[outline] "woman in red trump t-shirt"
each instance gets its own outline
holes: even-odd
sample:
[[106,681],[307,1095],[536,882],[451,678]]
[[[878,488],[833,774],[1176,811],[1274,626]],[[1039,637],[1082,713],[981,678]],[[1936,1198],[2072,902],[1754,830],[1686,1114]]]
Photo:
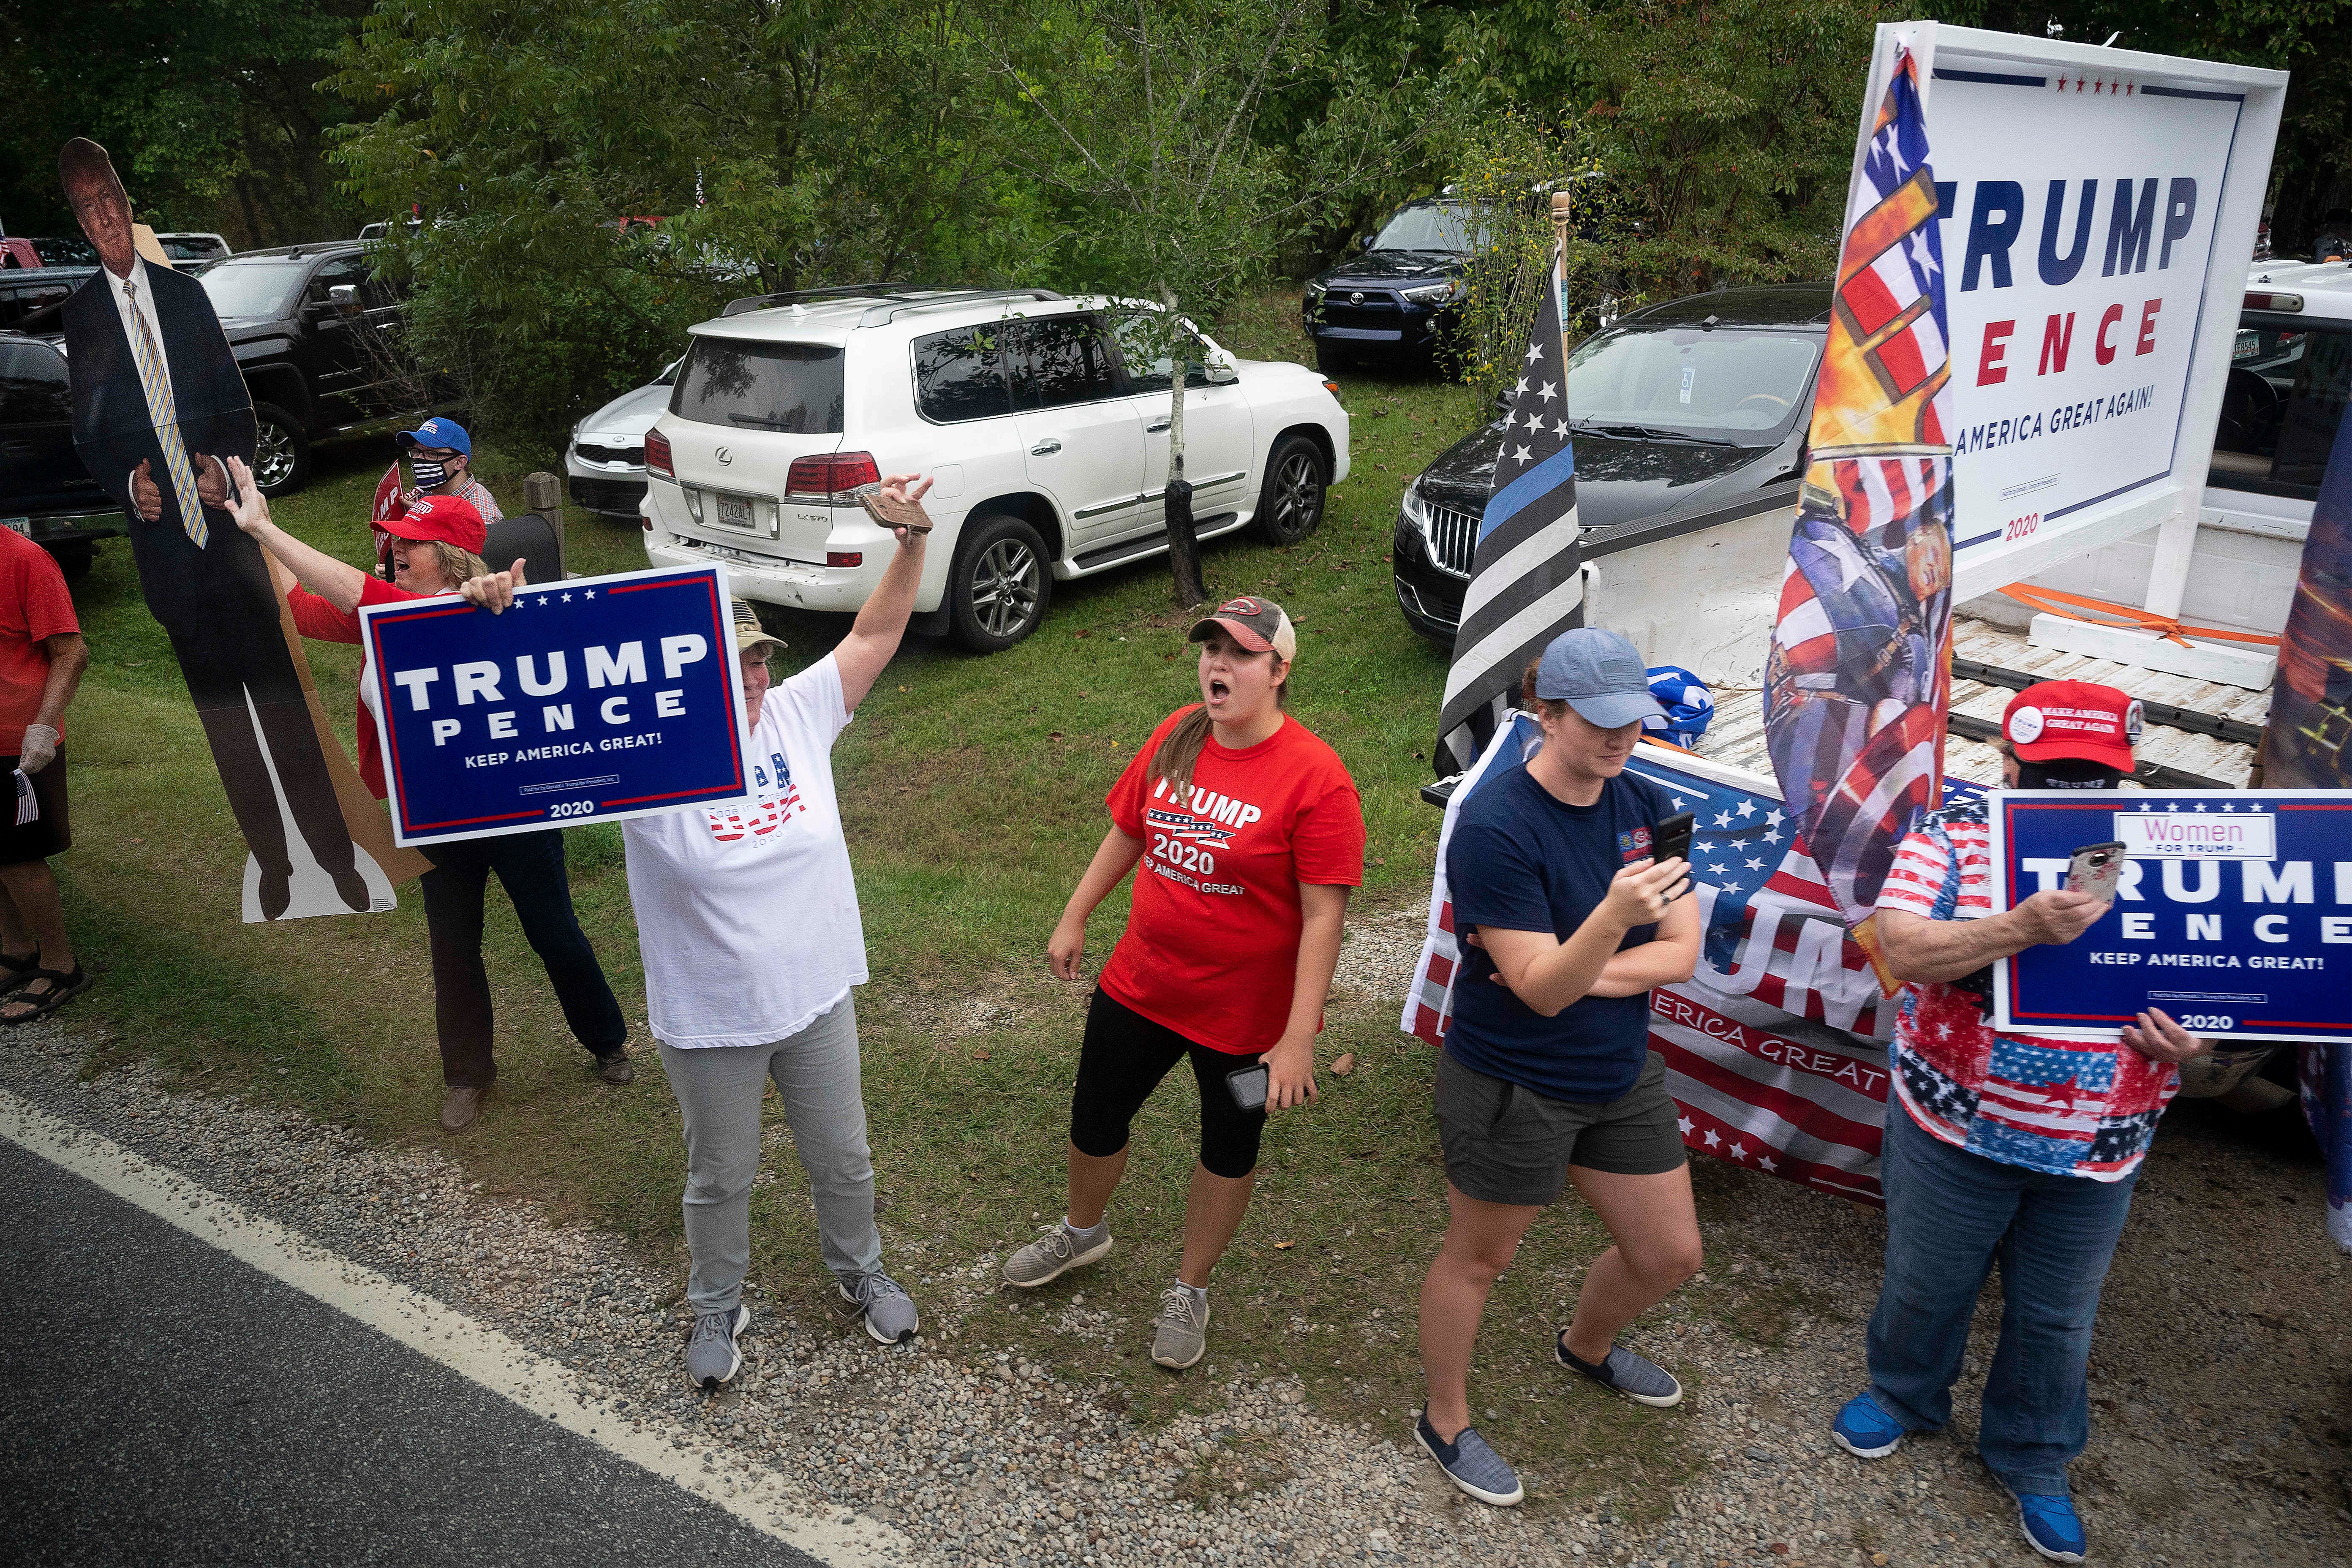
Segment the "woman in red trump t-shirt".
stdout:
[[1188,1196],[1183,1256],[1176,1282],[1163,1292],[1152,1353],[1160,1365],[1189,1368],[1205,1353],[1208,1278],[1247,1209],[1267,1105],[1282,1110],[1314,1099],[1313,1051],[1339,948],[1348,889],[1360,884],[1365,833],[1357,790],[1336,752],[1283,711],[1297,638],[1286,614],[1269,600],[1237,598],[1193,627],[1202,701],[1164,720],[1108,794],[1113,823],[1048,942],[1055,973],[1076,980],[1088,914],[1139,863],[1128,927],[1104,970],[1089,1010],[1071,1108],[1068,1211],[1061,1223],[1014,1254],[1003,1269],[1008,1284],[1034,1289],[1110,1249],[1106,1206],[1124,1170],[1131,1117],[1177,1062],[1189,1059],[1201,1093],[1202,1148]]

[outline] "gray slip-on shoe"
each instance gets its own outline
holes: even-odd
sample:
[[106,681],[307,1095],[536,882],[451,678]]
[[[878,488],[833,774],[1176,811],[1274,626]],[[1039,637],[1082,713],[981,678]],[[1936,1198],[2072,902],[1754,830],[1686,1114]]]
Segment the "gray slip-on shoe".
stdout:
[[1496,1453],[1474,1426],[1465,1426],[1450,1444],[1439,1438],[1423,1410],[1416,1420],[1415,1437],[1458,1489],[1476,1500],[1498,1507],[1515,1506],[1523,1500],[1524,1490],[1513,1468]]
[[688,1381],[698,1388],[712,1392],[733,1378],[740,1369],[742,1359],[736,1342],[751,1320],[748,1307],[740,1306],[728,1310],[698,1314],[685,1353]]
[[836,1282],[835,1307],[846,1317],[862,1318],[866,1332],[877,1342],[884,1344],[902,1343],[914,1338],[920,1325],[915,1303],[901,1286],[879,1269]]
[[1056,1223],[1036,1239],[1015,1251],[1003,1268],[1004,1283],[1025,1290],[1043,1287],[1069,1270],[1097,1261],[1112,1248],[1112,1240],[1106,1226],[1097,1227],[1101,1233],[1098,1239],[1088,1240],[1085,1235],[1071,1230],[1066,1224]]
[[1196,1300],[1191,1291],[1179,1284],[1162,1291],[1150,1358],[1157,1363],[1178,1371],[1196,1364],[1205,1353],[1205,1332],[1209,1313],[1205,1300]]
[[1614,1344],[1601,1363],[1588,1363],[1567,1350],[1564,1330],[1555,1340],[1556,1355],[1560,1363],[1638,1403],[1655,1407],[1670,1407],[1681,1403],[1684,1391],[1676,1379],[1655,1363],[1620,1344]]

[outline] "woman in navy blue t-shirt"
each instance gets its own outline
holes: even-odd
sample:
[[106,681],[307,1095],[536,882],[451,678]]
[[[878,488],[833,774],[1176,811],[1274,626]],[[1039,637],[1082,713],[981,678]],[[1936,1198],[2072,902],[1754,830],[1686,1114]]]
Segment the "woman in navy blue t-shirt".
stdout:
[[1702,935],[1683,859],[1653,863],[1654,836],[1673,805],[1654,784],[1623,772],[1646,715],[1658,712],[1639,653],[1616,633],[1581,628],[1559,637],[1528,669],[1523,691],[1545,731],[1539,752],[1483,784],[1449,835],[1446,874],[1455,921],[1467,944],[1437,1082],[1437,1109],[1448,1178],[1450,1226],[1421,1292],[1420,1347],[1430,1394],[1416,1436],[1460,1489],[1487,1503],[1516,1504],[1523,1494],[1514,1472],[1470,1426],[1465,1380],[1487,1292],[1541,1211],[1571,1180],[1616,1243],[1589,1268],[1574,1317],[1554,1345],[1560,1363],[1643,1405],[1674,1405],[1683,1394],[1673,1375],[1615,1341],[1624,1325],[1699,1270],[1702,1250],[1685,1157],[1661,1058],[1648,1050],[1648,991],[1691,977]]

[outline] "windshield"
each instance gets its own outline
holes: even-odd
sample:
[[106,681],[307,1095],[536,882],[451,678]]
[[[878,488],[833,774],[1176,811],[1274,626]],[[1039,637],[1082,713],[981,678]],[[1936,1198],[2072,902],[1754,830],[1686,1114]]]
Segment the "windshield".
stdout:
[[1810,412],[1809,380],[1821,351],[1822,338],[1813,334],[1755,330],[1629,327],[1600,332],[1575,348],[1569,360],[1569,412],[1574,424],[1588,426],[1633,426],[1747,446],[1768,446],[1776,442],[1797,416]]
[[843,427],[844,398],[843,351],[838,347],[822,344],[701,337],[695,340],[670,401],[670,411],[693,422],[798,434],[840,433]]
[[271,317],[285,313],[307,270],[307,262],[273,260],[223,264],[206,270],[199,279],[219,317]]
[[1467,254],[1488,244],[1483,226],[1475,226],[1473,210],[1465,204],[1430,204],[1407,207],[1391,217],[1368,247],[1374,250],[1415,250]]

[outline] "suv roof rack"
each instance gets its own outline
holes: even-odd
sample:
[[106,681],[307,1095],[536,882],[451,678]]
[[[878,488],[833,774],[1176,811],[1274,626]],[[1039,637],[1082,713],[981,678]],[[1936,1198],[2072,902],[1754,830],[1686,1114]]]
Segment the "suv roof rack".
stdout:
[[729,301],[720,312],[722,319],[759,310],[825,300],[837,300],[865,296],[898,297],[912,291],[919,286],[892,282],[834,286],[737,298]]
[[1043,302],[1063,300],[1066,296],[1047,289],[998,289],[953,291],[894,304],[875,306],[862,314],[857,324],[861,328],[888,323],[901,315],[919,310],[968,304],[994,300],[1026,299]]

